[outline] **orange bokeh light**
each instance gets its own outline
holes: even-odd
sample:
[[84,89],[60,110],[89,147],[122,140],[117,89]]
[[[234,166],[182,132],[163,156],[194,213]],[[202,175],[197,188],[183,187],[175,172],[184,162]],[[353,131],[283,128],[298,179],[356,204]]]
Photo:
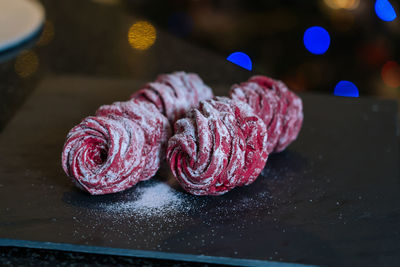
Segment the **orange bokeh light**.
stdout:
[[382,68],[381,74],[383,82],[388,86],[394,88],[396,88],[400,86],[400,67],[398,63],[394,61],[387,61]]
[[356,9],[359,5],[360,4],[360,0],[324,0],[325,4],[331,8],[336,9],[343,9],[352,10]]
[[25,50],[16,58],[14,66],[15,71],[20,77],[25,78],[29,77],[34,74],[37,70],[39,65],[39,59],[35,52],[31,50]]
[[53,40],[54,36],[54,25],[51,21],[47,20],[44,24],[42,33],[37,43],[38,46],[43,46],[48,44]]
[[156,39],[156,31],[153,25],[150,23],[146,21],[139,21],[132,25],[129,30],[128,35],[128,40],[131,46],[136,49],[141,50],[145,50],[152,46],[154,43]]

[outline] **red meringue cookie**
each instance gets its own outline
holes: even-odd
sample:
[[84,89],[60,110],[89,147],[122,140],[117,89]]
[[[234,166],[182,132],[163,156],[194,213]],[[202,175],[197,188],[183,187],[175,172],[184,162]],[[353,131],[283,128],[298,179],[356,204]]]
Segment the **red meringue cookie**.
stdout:
[[303,108],[301,98],[288,89],[284,83],[280,81],[274,80],[265,76],[254,76],[248,81],[257,83],[261,86],[266,90],[271,90],[275,92],[281,100],[281,102],[286,107],[283,111],[282,115],[283,123],[283,128],[277,145],[274,152],[280,152],[284,150],[290,143],[296,139],[300,131],[302,125],[303,119]]
[[198,75],[190,73],[180,72],[176,72],[171,74],[164,74],[157,77],[156,82],[146,84],[144,88],[132,95],[132,98],[142,99],[154,104],[160,112],[164,114],[169,120],[172,123],[179,118],[184,115],[186,111],[193,107],[196,107],[200,101],[212,98],[213,96],[212,90],[206,85],[203,82]]
[[[269,137],[269,152],[281,152],[292,142],[297,138],[301,128],[303,120],[302,101],[298,96],[289,90],[283,82],[274,80],[265,76],[253,76],[249,81],[232,87],[230,94],[232,98],[244,101],[250,105],[259,116],[263,119],[267,126]],[[271,120],[269,110],[272,110],[273,115]]]
[[197,104],[200,99],[212,97],[211,89],[205,85],[197,75],[180,72],[159,77],[160,82],[155,82],[157,90],[143,89],[130,100],[125,102],[118,102],[100,107],[95,117],[88,117],[72,129],[68,135],[62,154],[62,165],[65,172],[78,186],[92,194],[104,194],[122,191],[134,185],[138,182],[152,177],[160,167],[160,163],[165,157],[165,152],[168,139],[171,135],[171,123],[189,109]]
[[192,109],[185,118],[178,120],[175,124],[175,135],[168,140],[167,158],[172,171],[177,180],[186,191],[196,195],[219,195],[225,193],[235,187],[252,183],[258,176],[263,168],[268,157],[267,146],[267,132],[263,122],[246,103],[226,98],[217,98],[212,100],[202,101],[198,109]]
[[137,183],[140,179],[145,162],[144,158],[140,156],[143,152],[145,140],[144,132],[136,122],[120,116],[117,120],[104,117],[87,117],[78,125],[73,128],[69,133],[62,154],[62,165],[65,172],[81,188],[92,194],[105,194],[121,191]]
[[153,104],[134,99],[129,100],[131,101],[121,102],[116,102],[111,105],[106,105],[102,106],[97,110],[96,115],[97,116],[109,117],[117,120],[122,116],[130,119],[140,126],[144,134],[145,139],[141,157],[146,160],[140,177],[140,181],[146,180],[155,175],[160,166],[160,162],[165,156],[166,145],[169,137],[171,136],[171,127],[166,117],[161,114]]
[[283,128],[283,120],[281,115],[282,111],[285,107],[281,102],[279,98],[274,91],[270,90],[264,90],[261,86],[256,83],[252,82],[246,82],[239,85],[233,85],[230,92],[230,95],[232,99],[243,101],[250,105],[253,110],[264,122],[266,126],[268,134],[268,142],[267,147],[268,153],[272,153],[277,145]]

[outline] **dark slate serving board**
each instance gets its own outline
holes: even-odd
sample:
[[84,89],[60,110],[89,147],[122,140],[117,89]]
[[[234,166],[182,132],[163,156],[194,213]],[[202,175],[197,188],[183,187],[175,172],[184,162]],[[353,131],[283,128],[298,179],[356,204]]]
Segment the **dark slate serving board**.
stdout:
[[[244,265],[264,265],[277,266],[298,263],[312,265],[376,265],[400,261],[400,231],[398,144],[396,115],[397,107],[395,102],[361,98],[357,99],[302,94],[305,110],[305,122],[299,138],[285,152],[271,156],[261,176],[250,186],[235,189],[221,197],[193,197],[181,191],[165,168],[153,179],[125,192],[103,196],[91,196],[75,188],[62,171],[60,164],[60,154],[67,131],[82,118],[93,113],[100,104],[126,99],[141,83],[135,82],[60,76],[47,78],[36,90],[0,134],[0,245],[32,247],[85,252]],[[158,183],[166,183],[179,196],[184,208],[153,215],[131,212],[110,213],[105,207],[135,199],[141,191]]]

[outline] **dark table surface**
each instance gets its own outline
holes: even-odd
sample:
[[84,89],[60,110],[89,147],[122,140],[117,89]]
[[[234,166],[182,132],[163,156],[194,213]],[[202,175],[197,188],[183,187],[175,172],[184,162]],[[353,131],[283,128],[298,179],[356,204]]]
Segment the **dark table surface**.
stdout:
[[[246,80],[249,76],[269,71],[280,79],[285,77],[278,63],[261,65],[252,72],[242,69],[225,60],[227,54],[221,53],[221,47],[210,47],[193,37],[189,38],[178,34],[160,19],[144,4],[136,11],[137,4],[127,1],[42,1],[46,7],[47,19],[42,35],[24,46],[0,56],[0,193],[2,197],[0,212],[0,238],[56,242],[108,247],[133,248],[154,251],[170,249],[182,253],[213,255],[243,259],[256,259],[322,265],[371,265],[394,266],[399,263],[400,231],[398,152],[397,106],[392,102],[370,98],[350,99],[322,95],[302,94],[305,106],[305,124],[299,139],[284,153],[271,156],[263,175],[250,187],[235,190],[220,199],[201,199],[203,209],[213,215],[195,220],[197,215],[191,214],[183,224],[187,228],[169,240],[169,246],[157,248],[157,239],[139,244],[129,242],[120,230],[137,231],[137,227],[125,228],[109,219],[88,232],[87,226],[94,224],[93,210],[98,210],[97,204],[120,200],[135,191],[103,198],[94,199],[75,189],[68,181],[60,168],[59,155],[67,131],[83,117],[92,114],[99,105],[125,99],[143,83],[154,79],[157,74],[181,70],[196,72],[213,88],[216,95],[226,95],[231,84]],[[108,265],[123,264],[152,265],[185,264],[175,260],[161,260],[54,251],[46,245],[39,249],[25,249],[8,246],[0,249],[0,263],[12,265],[62,265],[67,263]],[[139,20],[153,21],[157,31],[156,43],[147,50],[138,52],[129,45],[127,35],[130,26]],[[208,224],[212,227],[218,226],[218,235],[227,237],[214,246],[182,247],[181,238],[191,238],[185,234],[206,230],[197,226]],[[260,204],[243,205],[230,215],[235,206],[232,201],[245,201],[247,195]],[[254,218],[254,225],[244,230],[238,228],[238,218]],[[117,243],[113,244],[101,235],[111,223]],[[221,247],[243,241],[250,243],[225,252]],[[167,171],[158,175],[160,180],[170,179]],[[55,238],[58,233],[71,234],[68,238]],[[243,238],[238,234],[246,234],[257,240]],[[12,246],[24,246],[23,242],[17,242]],[[250,249],[257,243],[262,249]],[[226,210],[217,209],[222,204]],[[211,43],[220,38],[214,36]],[[82,234],[90,234],[83,239]]]

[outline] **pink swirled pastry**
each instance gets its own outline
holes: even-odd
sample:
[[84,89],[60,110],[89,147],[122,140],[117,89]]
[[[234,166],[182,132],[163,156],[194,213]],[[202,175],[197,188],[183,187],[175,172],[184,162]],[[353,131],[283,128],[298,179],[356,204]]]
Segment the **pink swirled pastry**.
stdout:
[[231,98],[246,102],[250,105],[255,112],[266,124],[268,133],[268,152],[281,152],[292,142],[296,139],[300,131],[302,125],[303,119],[302,101],[298,96],[289,90],[283,82],[274,80],[264,76],[254,76],[247,82],[232,86],[230,94]]
[[100,107],[96,113],[96,117],[88,117],[70,131],[67,137],[62,154],[62,165],[65,172],[78,186],[92,194],[104,194],[122,191],[134,185],[138,182],[151,178],[159,168],[160,162],[164,159],[167,141],[171,134],[171,123],[189,109],[197,105],[200,100],[212,97],[211,89],[205,85],[197,75],[179,72],[159,77],[155,83],[151,83],[157,90],[152,89],[147,86],[132,97],[128,102],[118,102]]
[[220,195],[235,187],[252,183],[260,173],[264,166],[268,157],[267,146],[267,131],[264,123],[245,102],[225,98],[217,98],[212,100],[202,101],[199,108],[191,110],[186,116],[175,123],[175,135],[168,140],[167,158],[172,171],[177,180],[186,191],[196,195]]
[[184,115],[186,111],[193,107],[196,107],[200,101],[210,99],[213,97],[212,90],[206,85],[203,82],[198,75],[191,73],[187,74],[183,72],[176,72],[172,74],[163,74],[158,76],[155,82],[146,84],[144,88],[133,94],[132,98],[143,100],[154,104],[158,109],[162,113],[168,118],[171,123]]
[[77,186],[87,191],[92,194],[106,194],[120,191],[135,184],[140,180],[143,170],[145,162],[140,155],[142,155],[144,150],[145,140],[144,132],[138,124],[129,119],[122,117],[117,120],[104,117],[87,117],[70,131],[67,137],[62,156],[63,167],[68,176],[72,177]]
[[[105,105],[100,107],[96,112],[96,116],[107,117],[111,119],[119,120],[120,117],[126,117],[133,121],[139,125],[144,134],[143,147],[141,158],[145,161],[140,179],[141,181],[146,180],[155,175],[160,165],[160,160],[164,158],[166,146],[168,139],[171,135],[171,128],[169,123],[165,116],[162,115],[153,104],[135,99],[131,99],[130,101],[122,102],[116,102],[111,105]],[[140,155],[139,150],[136,154]]]

